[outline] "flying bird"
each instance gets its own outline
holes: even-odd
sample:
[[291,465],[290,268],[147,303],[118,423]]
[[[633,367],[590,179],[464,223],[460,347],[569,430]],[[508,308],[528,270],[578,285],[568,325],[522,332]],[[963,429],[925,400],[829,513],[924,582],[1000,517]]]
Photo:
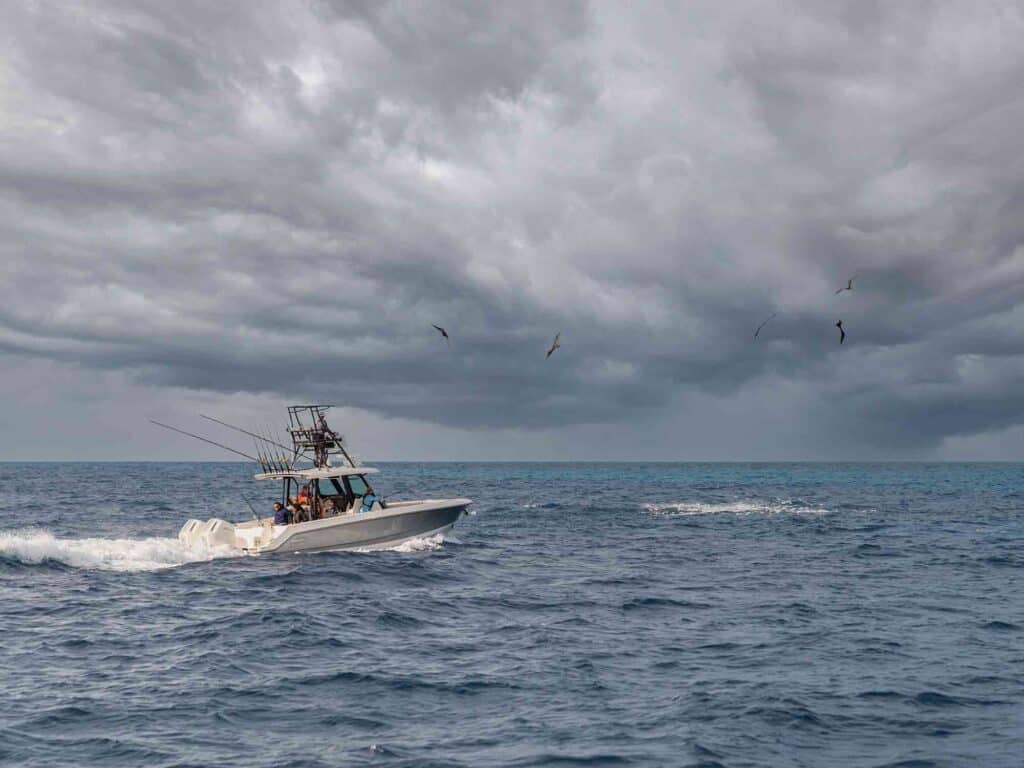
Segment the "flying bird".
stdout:
[[853,283],[857,276],[857,274],[849,278],[846,286],[835,291],[835,296],[844,291],[852,291]]
[[839,320],[835,325],[840,331],[841,336],[840,337],[840,345],[844,342],[846,335],[843,326],[842,320]]
[[560,331],[554,337],[550,348],[547,350],[545,359],[549,358],[560,346]]
[[759,325],[755,331],[754,336],[755,340],[759,334],[761,329],[777,315],[777,313],[774,313],[770,316]]
[[432,324],[432,328],[433,326],[442,335],[446,342],[450,345],[450,339],[448,334],[446,330],[439,326]]

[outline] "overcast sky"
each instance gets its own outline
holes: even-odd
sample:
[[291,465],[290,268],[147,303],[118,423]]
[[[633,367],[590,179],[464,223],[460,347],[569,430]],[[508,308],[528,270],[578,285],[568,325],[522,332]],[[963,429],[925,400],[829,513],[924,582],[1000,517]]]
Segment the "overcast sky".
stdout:
[[[146,423],[153,416],[224,439],[196,416],[200,411],[245,424],[280,424],[287,402],[326,402],[346,405],[334,418],[366,459],[1024,459],[1024,6],[1018,3],[624,3],[150,2],[12,2],[0,8],[0,459],[225,458]],[[543,354],[557,330],[564,345],[547,361]],[[450,330],[449,348],[430,324]],[[856,273],[855,290],[834,295]],[[755,342],[754,328],[777,312]]]

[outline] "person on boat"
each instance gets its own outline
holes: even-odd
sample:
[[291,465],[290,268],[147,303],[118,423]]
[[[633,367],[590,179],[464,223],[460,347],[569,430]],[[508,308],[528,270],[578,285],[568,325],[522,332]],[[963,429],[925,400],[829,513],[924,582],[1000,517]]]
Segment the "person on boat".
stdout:
[[283,506],[280,502],[275,502],[273,506],[274,510],[274,525],[287,525],[290,521],[290,514]]
[[301,508],[297,507],[290,499],[290,503],[285,508],[289,519],[289,523],[295,523],[302,522],[300,510]]
[[321,500],[314,496],[310,498],[307,508],[310,521],[311,520],[316,520],[321,519],[322,504]]
[[365,493],[362,499],[362,506],[359,512],[371,512],[373,504],[378,500],[378,498],[371,486],[367,483]]
[[309,484],[305,484],[301,488],[297,498],[297,502],[302,505],[308,504],[310,496],[309,493]]
[[334,499],[328,497],[323,501],[322,508],[322,517],[324,518],[331,517],[337,514]]

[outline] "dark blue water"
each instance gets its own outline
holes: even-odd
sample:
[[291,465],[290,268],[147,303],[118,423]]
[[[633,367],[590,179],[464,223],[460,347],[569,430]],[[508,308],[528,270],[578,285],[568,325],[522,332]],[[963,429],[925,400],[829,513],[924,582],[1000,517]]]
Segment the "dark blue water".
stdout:
[[511,464],[386,464],[377,487],[390,497],[471,496],[478,514],[459,523],[456,542],[415,542],[399,551],[211,559],[183,549],[172,539],[184,518],[232,515],[234,493],[267,500],[272,494],[249,481],[250,468],[234,464],[0,465],[0,764],[23,766],[1022,766],[1024,756],[1024,465],[515,465]]

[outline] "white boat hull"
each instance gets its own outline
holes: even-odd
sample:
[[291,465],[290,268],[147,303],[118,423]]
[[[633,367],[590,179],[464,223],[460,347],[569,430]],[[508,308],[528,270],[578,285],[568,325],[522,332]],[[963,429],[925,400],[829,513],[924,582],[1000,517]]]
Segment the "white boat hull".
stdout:
[[235,525],[222,520],[212,519],[204,523],[194,520],[187,521],[179,533],[179,539],[188,546],[231,547],[249,554],[300,552],[315,552],[358,549],[387,549],[413,539],[429,537],[449,531],[466,511],[469,499],[447,499],[396,503],[364,513],[347,514],[290,525],[273,525],[269,520],[253,521]]

